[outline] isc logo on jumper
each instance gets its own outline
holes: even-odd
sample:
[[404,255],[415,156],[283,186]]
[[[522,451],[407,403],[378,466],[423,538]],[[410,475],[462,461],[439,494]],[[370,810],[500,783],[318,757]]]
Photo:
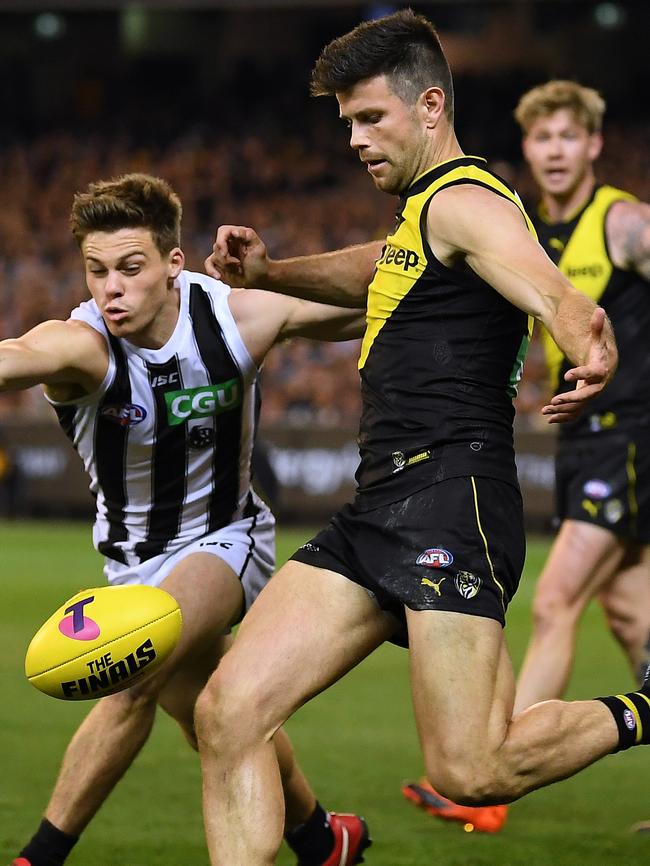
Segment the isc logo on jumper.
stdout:
[[151,384],[152,388],[160,387],[161,386],[171,384],[179,384],[179,376],[178,372],[173,372],[169,374],[162,374],[154,376],[151,380]]
[[147,412],[141,405],[127,403],[125,404],[114,404],[103,406],[101,410],[101,415],[109,420],[122,426],[134,426],[140,423],[146,418]]
[[97,623],[89,617],[84,614],[84,607],[94,601],[94,596],[90,596],[77,602],[65,609],[65,613],[70,615],[61,620],[58,626],[59,631],[65,636],[74,640],[87,641],[95,640],[100,634],[100,629]]
[[453,561],[453,555],[447,550],[439,548],[433,548],[426,550],[417,557],[416,564],[431,568],[447,568]]
[[172,426],[180,424],[191,419],[214,416],[235,408],[241,404],[241,389],[239,380],[235,378],[225,382],[197,388],[165,392],[164,396],[166,400],[168,425]]

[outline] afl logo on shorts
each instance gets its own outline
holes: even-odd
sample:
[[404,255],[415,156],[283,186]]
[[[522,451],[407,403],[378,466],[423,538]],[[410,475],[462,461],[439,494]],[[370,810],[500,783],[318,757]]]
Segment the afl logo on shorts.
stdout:
[[612,489],[610,485],[599,479],[593,479],[586,482],[583,487],[584,494],[593,500],[599,500],[604,499],[611,495]]
[[102,407],[101,411],[101,415],[109,420],[122,426],[129,427],[134,426],[142,422],[146,417],[147,413],[144,407],[134,404],[113,404]]
[[467,571],[459,571],[455,578],[455,585],[460,595],[467,600],[474,598],[478,593],[482,584],[481,578]]
[[453,556],[448,550],[437,548],[433,548],[426,550],[417,557],[416,564],[431,568],[447,568],[453,561]]

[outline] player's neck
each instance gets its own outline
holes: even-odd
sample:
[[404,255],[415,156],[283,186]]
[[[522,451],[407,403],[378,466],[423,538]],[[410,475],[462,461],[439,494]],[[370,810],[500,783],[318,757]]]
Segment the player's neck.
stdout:
[[433,142],[429,158],[429,164],[426,169],[427,170],[447,161],[463,156],[464,154],[456,137],[453,127],[448,127],[444,135],[439,139]]
[[566,193],[560,194],[553,194],[546,192],[542,192],[541,201],[541,211],[545,219],[550,223],[568,222],[578,214],[591,197],[596,181],[593,173],[589,172],[576,187]]
[[170,289],[165,302],[151,321],[145,328],[128,337],[128,341],[140,348],[157,350],[163,347],[171,339],[177,324],[180,312],[180,291],[177,284]]

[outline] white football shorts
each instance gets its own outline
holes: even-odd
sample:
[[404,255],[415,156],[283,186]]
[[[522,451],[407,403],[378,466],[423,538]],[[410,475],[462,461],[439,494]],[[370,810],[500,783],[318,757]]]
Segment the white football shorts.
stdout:
[[275,566],[275,519],[270,511],[258,499],[256,504],[262,506],[256,515],[236,521],[221,529],[190,541],[184,546],[169,553],[163,553],[137,565],[130,566],[105,558],[104,573],[109,583],[114,585],[127,584],[142,584],[159,586],[177,564],[190,554],[201,552],[215,555],[224,561],[240,578],[244,590],[246,611],[273,574]]

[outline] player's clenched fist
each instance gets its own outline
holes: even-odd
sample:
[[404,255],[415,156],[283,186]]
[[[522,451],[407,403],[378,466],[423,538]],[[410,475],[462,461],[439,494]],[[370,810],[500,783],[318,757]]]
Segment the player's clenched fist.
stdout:
[[218,227],[212,253],[205,261],[205,269],[208,274],[227,283],[232,287],[263,288],[268,272],[269,261],[266,246],[253,229],[241,226],[226,225]]

